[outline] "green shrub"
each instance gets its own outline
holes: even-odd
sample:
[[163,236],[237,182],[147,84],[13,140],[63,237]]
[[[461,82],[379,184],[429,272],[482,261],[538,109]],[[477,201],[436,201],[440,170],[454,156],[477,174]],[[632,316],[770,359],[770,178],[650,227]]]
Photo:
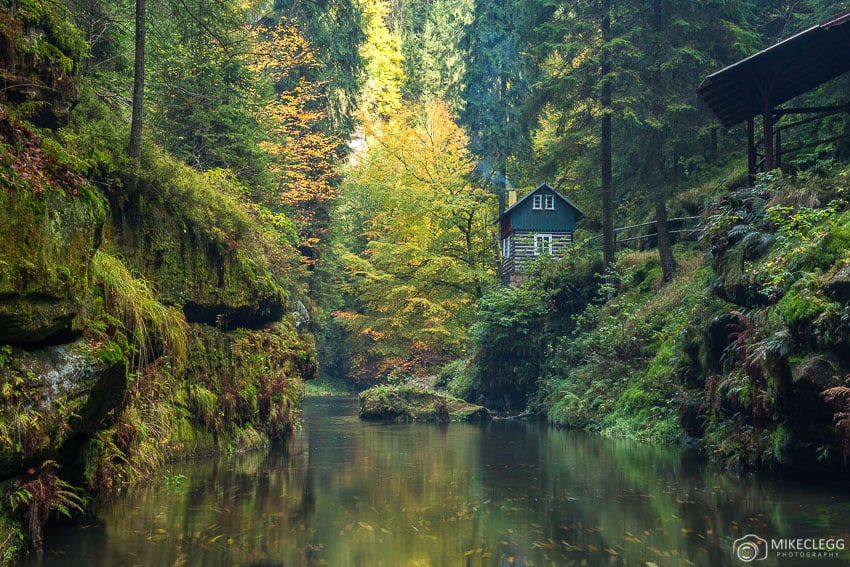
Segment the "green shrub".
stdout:
[[779,318],[778,324],[786,326],[794,333],[798,335],[809,333],[813,322],[825,313],[838,306],[824,297],[813,277],[807,277],[796,284],[782,297],[775,307],[774,312]]

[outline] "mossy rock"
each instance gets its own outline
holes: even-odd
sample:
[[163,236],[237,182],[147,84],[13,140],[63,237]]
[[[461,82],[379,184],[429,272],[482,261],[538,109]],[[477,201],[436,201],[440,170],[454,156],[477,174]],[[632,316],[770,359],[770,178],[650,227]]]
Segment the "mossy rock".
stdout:
[[40,127],[55,129],[66,124],[78,97],[78,63],[88,51],[88,45],[83,34],[72,22],[69,16],[70,11],[48,8],[40,2],[15,2],[16,8],[11,14],[8,7],[0,5],[0,67],[3,71],[4,86],[0,96],[20,109],[26,108],[29,120]]
[[89,285],[89,270],[92,258],[100,243],[105,214],[103,205],[98,198],[84,188],[70,187],[63,190],[48,186],[38,192],[14,179],[7,183],[0,174],[0,344],[32,345],[63,331],[72,330],[72,323],[82,311]]
[[78,442],[102,427],[104,420],[123,399],[126,388],[126,368],[123,361],[105,361],[98,358],[84,341],[77,341],[67,345],[53,346],[33,351],[6,347],[2,350],[2,365],[0,369],[0,455],[0,478],[5,478],[28,467],[51,459],[65,464],[66,456],[72,459]]
[[750,232],[715,259],[714,266],[718,278],[714,285],[715,294],[722,299],[731,303],[748,308],[766,305],[769,303],[769,297],[759,291],[764,287],[764,283],[756,280],[746,268],[746,262],[757,260],[765,254],[774,240],[773,235],[757,232]]
[[272,441],[281,440],[294,429],[299,419],[304,380],[313,379],[316,371],[316,355],[311,335],[298,335],[290,321],[284,321],[260,330],[243,329],[227,332],[206,325],[194,324],[190,325],[190,356],[182,377],[187,393],[188,407],[194,423],[214,432],[230,433],[249,424]]
[[827,352],[823,352],[809,356],[792,364],[791,369],[792,378],[794,382],[803,381],[808,381],[822,389],[826,389],[843,385],[841,365],[839,358],[834,354]]
[[407,386],[377,386],[360,393],[360,419],[394,421],[468,422],[485,422],[491,419],[490,412],[485,407],[471,404],[459,399],[433,391]]
[[258,328],[267,323],[279,320],[288,311],[288,293],[273,274],[265,254],[252,229],[252,221],[244,207],[234,195],[228,182],[212,174],[200,174],[162,154],[147,157],[146,170],[139,193],[124,207],[116,221],[117,242],[129,266],[154,283],[162,303],[181,306],[188,321],[204,323],[231,330],[241,327]]
[[850,261],[846,261],[837,264],[824,278],[823,287],[826,294],[835,301],[846,303],[850,300]]

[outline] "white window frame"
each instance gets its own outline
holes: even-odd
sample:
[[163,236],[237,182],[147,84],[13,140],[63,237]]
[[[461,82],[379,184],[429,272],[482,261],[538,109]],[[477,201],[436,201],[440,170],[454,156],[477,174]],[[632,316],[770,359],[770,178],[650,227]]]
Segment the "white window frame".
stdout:
[[545,254],[552,255],[553,245],[553,235],[546,233],[536,233],[534,236],[534,256]]
[[543,195],[539,194],[537,194],[533,196],[533,201],[532,206],[533,210],[542,210],[543,208]]
[[511,258],[511,237],[509,236],[502,239],[502,254],[503,258]]
[[554,210],[555,208],[555,195],[553,194],[546,194],[544,200],[545,204],[544,208],[547,210]]

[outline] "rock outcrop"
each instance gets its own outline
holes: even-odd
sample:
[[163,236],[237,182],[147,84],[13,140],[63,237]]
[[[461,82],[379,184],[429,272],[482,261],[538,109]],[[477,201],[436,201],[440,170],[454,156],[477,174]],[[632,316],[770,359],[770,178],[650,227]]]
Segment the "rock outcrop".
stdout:
[[490,411],[482,406],[475,405],[439,392],[408,386],[377,386],[360,393],[360,419],[396,421],[468,422],[485,422],[491,419]]

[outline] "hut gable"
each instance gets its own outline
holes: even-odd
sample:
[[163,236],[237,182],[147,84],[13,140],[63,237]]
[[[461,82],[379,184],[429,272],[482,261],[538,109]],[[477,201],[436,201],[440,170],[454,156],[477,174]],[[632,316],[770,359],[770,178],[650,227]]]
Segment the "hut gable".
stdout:
[[562,256],[571,241],[576,222],[584,215],[583,211],[549,185],[544,183],[509,207],[497,220],[501,242],[501,275],[504,282],[513,284],[520,281],[523,264],[541,254],[550,254],[554,256]]

